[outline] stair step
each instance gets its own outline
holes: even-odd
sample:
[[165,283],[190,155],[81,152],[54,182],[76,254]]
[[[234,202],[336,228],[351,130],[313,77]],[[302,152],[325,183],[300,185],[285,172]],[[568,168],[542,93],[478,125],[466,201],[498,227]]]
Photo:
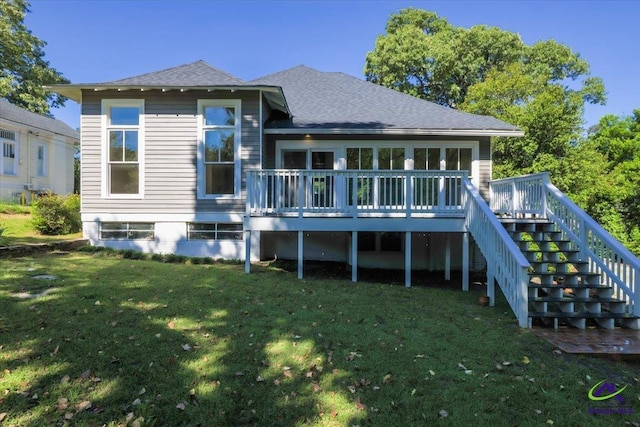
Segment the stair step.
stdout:
[[546,297],[530,297],[528,302],[539,302],[562,303],[568,302],[579,303],[587,303],[616,304],[621,304],[626,305],[626,302],[615,298],[600,298],[596,297],[590,298],[576,298],[569,296],[559,298],[557,297]]
[[553,312],[529,312],[529,318],[548,318],[571,319],[621,319],[625,320],[638,319],[638,317],[624,313],[600,312],[602,313],[576,312],[566,312],[557,311]]

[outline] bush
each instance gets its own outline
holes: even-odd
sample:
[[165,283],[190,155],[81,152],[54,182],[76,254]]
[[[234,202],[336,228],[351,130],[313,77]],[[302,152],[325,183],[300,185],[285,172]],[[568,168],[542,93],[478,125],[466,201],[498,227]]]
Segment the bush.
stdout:
[[33,206],[34,227],[42,234],[49,235],[58,235],[74,233],[80,231],[82,226],[80,214],[80,199],[78,194],[72,194],[64,197],[50,193],[47,193],[36,200]]

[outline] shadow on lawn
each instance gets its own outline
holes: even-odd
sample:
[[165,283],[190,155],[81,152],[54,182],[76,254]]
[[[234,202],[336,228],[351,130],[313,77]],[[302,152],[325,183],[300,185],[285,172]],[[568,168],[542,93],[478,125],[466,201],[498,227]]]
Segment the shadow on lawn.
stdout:
[[[169,265],[147,262],[121,263],[114,259],[107,268],[94,270],[81,263],[58,264],[53,268],[47,268],[46,257],[20,260],[19,274],[13,283],[1,284],[0,344],[3,350],[4,377],[11,376],[13,383],[2,387],[8,390],[0,399],[8,422],[26,426],[57,425],[72,423],[95,425],[107,423],[122,424],[143,417],[142,425],[290,425],[326,419],[325,424],[350,424],[367,418],[366,407],[350,393],[335,392],[338,383],[345,389],[350,374],[344,365],[350,351],[318,333],[312,310],[297,314],[291,306],[286,290],[273,289],[269,305],[252,288],[261,277],[261,273],[241,277],[244,292],[234,293],[218,286],[228,280],[224,271],[199,278],[198,283],[190,283]],[[59,277],[48,285],[57,289],[43,298],[19,300],[8,294],[24,290],[36,292],[31,276],[45,272]],[[203,266],[194,266],[206,274],[212,272]],[[27,271],[28,264],[37,266],[35,271]]]

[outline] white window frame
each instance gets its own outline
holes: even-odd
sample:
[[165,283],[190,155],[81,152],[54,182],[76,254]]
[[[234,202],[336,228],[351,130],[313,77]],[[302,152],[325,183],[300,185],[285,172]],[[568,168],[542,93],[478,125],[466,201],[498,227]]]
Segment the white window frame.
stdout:
[[[4,175],[13,176],[18,176],[19,172],[19,154],[18,133],[13,131],[9,131],[1,128],[2,132],[0,136],[0,174]],[[14,156],[13,161],[13,172],[8,172],[4,170],[5,156],[4,158],[5,148],[5,144],[8,146],[13,146],[13,152]],[[8,138],[4,136],[9,134],[13,134],[14,139]]]
[[[47,169],[48,159],[47,146],[41,143],[36,145],[36,172],[37,176],[42,177],[46,177],[48,173],[48,167]],[[42,160],[40,156],[41,151],[42,153]]]
[[[241,99],[198,99],[197,104],[198,114],[197,118],[198,124],[197,182],[197,195],[198,199],[238,199],[241,195],[241,183],[242,173],[241,168],[242,164],[241,159],[241,140],[242,122]],[[234,108],[235,112],[234,139],[234,190],[233,194],[206,194],[206,169],[204,161],[205,157],[205,139],[204,134],[205,130],[218,128],[222,129],[231,127],[213,126],[205,126],[204,108],[213,107]]]
[[[144,99],[103,99],[101,103],[101,137],[102,145],[101,149],[102,161],[102,184],[101,193],[102,198],[121,199],[141,199],[144,197],[145,177],[145,103]],[[110,193],[110,186],[111,179],[109,169],[109,130],[111,127],[109,124],[109,111],[111,107],[136,107],[140,109],[139,122],[137,126],[129,125],[114,125],[113,128],[125,128],[138,131],[138,175],[139,181],[138,193],[132,194]]]
[[435,148],[440,149],[440,170],[446,170],[446,148],[464,148],[471,149],[472,159],[471,171],[469,171],[469,177],[475,186],[479,187],[480,162],[479,153],[479,141],[429,141],[418,144],[411,144],[410,149],[407,153],[405,162],[409,162],[408,169],[414,169],[414,150],[416,149]]

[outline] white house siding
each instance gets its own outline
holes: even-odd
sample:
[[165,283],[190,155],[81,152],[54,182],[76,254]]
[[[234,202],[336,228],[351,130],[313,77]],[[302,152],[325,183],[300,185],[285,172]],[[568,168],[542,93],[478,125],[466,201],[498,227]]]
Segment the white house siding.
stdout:
[[[57,135],[41,130],[1,123],[0,128],[15,132],[16,138],[18,165],[17,175],[0,174],[0,199],[18,202],[22,197],[29,203],[32,199],[32,192],[50,191],[54,193],[63,195],[73,192],[74,188],[73,164],[74,160],[73,140],[61,135]],[[46,151],[45,176],[39,176],[37,172],[37,154],[38,146],[44,146]]]

